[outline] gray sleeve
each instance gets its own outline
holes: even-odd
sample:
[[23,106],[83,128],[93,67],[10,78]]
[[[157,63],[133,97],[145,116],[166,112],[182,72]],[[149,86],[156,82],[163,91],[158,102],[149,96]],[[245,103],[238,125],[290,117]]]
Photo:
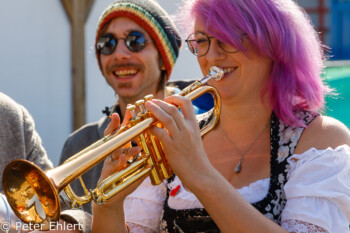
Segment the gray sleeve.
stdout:
[[22,106],[21,105],[23,116],[23,135],[25,146],[25,151],[26,159],[33,162],[34,163],[40,167],[43,171],[53,168],[53,164],[52,163],[49,159],[45,150],[42,144],[42,141],[38,133],[35,128],[35,124],[33,119],[27,110]]
[[62,211],[60,218],[67,222],[75,224],[79,224],[79,229],[81,229],[83,233],[87,233],[91,232],[91,227],[92,217],[93,216],[88,213],[78,209],[69,209]]
[[[40,137],[35,129],[35,125],[33,119],[27,110],[9,97],[1,93],[0,94],[0,168],[1,172],[9,162],[16,159],[25,159],[35,163],[37,165],[43,170],[47,170],[53,168],[52,162],[49,160],[45,150],[42,145],[42,142]],[[0,191],[2,191],[2,184],[0,184]],[[0,177],[2,180],[2,171]]]

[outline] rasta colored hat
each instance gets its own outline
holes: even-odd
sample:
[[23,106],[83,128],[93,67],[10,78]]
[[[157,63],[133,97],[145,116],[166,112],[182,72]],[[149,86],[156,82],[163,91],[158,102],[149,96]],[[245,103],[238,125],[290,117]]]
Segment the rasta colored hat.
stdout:
[[177,59],[182,42],[179,34],[175,26],[167,13],[163,10],[159,4],[152,0],[117,0],[108,6],[102,14],[98,22],[95,43],[95,50],[100,69],[102,70],[98,51],[96,46],[102,30],[108,22],[118,17],[127,17],[134,21],[142,27],[150,35],[156,46],[164,63],[168,80]]

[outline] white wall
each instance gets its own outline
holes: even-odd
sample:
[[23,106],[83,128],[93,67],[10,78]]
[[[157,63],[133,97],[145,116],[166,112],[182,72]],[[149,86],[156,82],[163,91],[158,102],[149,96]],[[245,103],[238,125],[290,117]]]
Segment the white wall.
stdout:
[[[36,122],[36,127],[43,140],[44,145],[48,152],[50,159],[57,165],[64,141],[71,132],[71,91],[70,24],[60,0],[53,1],[39,0],[32,1],[22,0],[2,2],[0,9],[0,91],[5,93],[26,107],[33,116]],[[102,115],[101,110],[106,106],[112,105],[115,101],[114,93],[111,88],[107,85],[98,68],[93,48],[96,25],[101,12],[112,0],[95,0],[85,27],[86,74],[87,122],[97,121]],[[171,79],[177,79],[196,78],[202,76],[194,57],[183,45],[180,55]],[[157,0],[170,14],[174,13],[180,0]]]
[[70,82],[70,32],[69,23],[60,1],[34,0],[36,1],[18,0],[16,1],[2,1],[0,9],[0,91],[5,93],[26,107],[33,116],[36,122],[36,126],[53,161],[57,161],[64,141],[70,130],[70,122],[71,106],[70,95],[71,91]]

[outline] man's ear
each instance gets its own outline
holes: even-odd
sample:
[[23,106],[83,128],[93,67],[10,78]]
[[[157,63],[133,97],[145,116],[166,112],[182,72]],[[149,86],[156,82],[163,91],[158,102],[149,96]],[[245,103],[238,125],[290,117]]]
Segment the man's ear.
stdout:
[[159,56],[159,66],[161,71],[166,71],[165,65],[162,58]]

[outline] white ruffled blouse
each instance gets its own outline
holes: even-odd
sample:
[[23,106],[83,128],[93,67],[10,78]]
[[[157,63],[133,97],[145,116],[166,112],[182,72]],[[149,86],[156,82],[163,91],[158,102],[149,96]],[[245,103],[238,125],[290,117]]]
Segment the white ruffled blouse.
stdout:
[[[288,180],[284,187],[287,201],[281,217],[281,226],[285,229],[291,232],[313,232],[344,233],[349,232],[350,212],[350,148],[346,144],[333,149],[318,150],[313,148],[301,154],[295,154],[288,158],[288,162],[291,168],[287,177]],[[199,201],[194,194],[185,189],[177,176],[174,181],[168,185],[166,181],[157,186],[152,186],[149,179],[145,180],[138,189],[127,197],[124,204],[126,220],[128,222],[148,228],[158,233],[161,214],[166,196],[167,184],[171,190],[177,187],[181,187],[176,194],[169,197],[168,204],[170,208],[177,209],[184,209],[203,208],[203,206]],[[266,179],[259,180],[237,190],[249,203],[257,202],[263,199],[268,193],[270,177]]]

